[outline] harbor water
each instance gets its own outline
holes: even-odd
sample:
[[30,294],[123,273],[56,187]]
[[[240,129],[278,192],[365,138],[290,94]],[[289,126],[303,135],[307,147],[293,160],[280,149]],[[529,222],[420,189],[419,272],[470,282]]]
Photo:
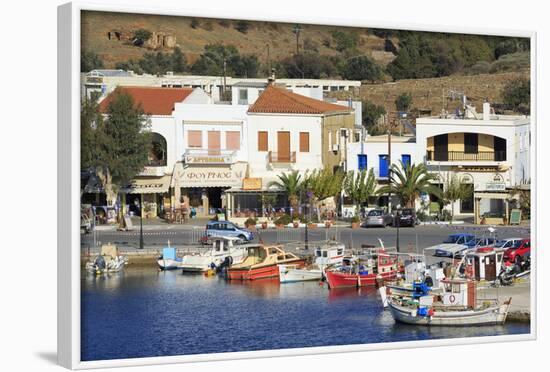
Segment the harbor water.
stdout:
[[102,276],[97,276],[83,272],[81,286],[81,354],[82,361],[260,350],[436,339],[530,333],[529,324],[510,322],[502,326],[464,327],[425,327],[396,324],[388,311],[382,309],[380,298],[375,288],[329,290],[317,282],[279,284],[278,279],[247,282],[230,282],[218,277],[207,277],[200,275],[182,275],[181,271],[159,272],[151,268],[128,268],[123,272]]

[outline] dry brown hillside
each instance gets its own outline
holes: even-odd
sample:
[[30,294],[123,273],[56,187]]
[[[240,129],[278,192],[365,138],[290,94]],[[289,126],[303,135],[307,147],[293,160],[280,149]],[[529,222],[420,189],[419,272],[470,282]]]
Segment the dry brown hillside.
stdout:
[[[116,63],[138,58],[151,49],[129,45],[126,41],[108,37],[109,31],[116,31],[128,35],[141,28],[154,32],[163,32],[175,36],[177,45],[181,48],[190,63],[194,62],[201,53],[205,45],[220,42],[235,45],[243,54],[256,54],[262,63],[267,62],[267,45],[269,45],[271,60],[278,60],[292,55],[296,48],[296,37],[293,31],[294,24],[263,22],[251,22],[247,33],[242,33],[235,29],[236,21],[195,18],[195,28],[191,27],[193,18],[136,14],[93,12],[82,13],[82,45],[84,50],[95,52],[101,56],[107,68],[112,68]],[[302,25],[300,36],[300,48],[309,45],[315,48],[323,55],[333,55],[338,53],[334,48],[331,31],[344,28],[312,25]],[[384,51],[384,39],[368,34],[366,29],[345,28],[349,31],[355,31],[359,37],[358,49],[384,65],[393,60],[393,54]]]
[[[430,110],[434,114],[439,114],[444,107],[447,111],[452,111],[461,104],[458,99],[454,101],[448,98],[450,91],[464,92],[470,101],[480,110],[485,99],[492,103],[502,103],[501,90],[508,81],[520,77],[529,77],[529,70],[519,72],[511,72],[495,74],[487,74],[468,76],[453,76],[437,78],[406,80],[382,84],[370,84],[362,85],[360,91],[354,98],[372,102],[378,105],[383,105],[387,112],[395,111],[395,100],[401,93],[412,93],[412,108]],[[340,98],[347,98],[344,93],[337,93]]]

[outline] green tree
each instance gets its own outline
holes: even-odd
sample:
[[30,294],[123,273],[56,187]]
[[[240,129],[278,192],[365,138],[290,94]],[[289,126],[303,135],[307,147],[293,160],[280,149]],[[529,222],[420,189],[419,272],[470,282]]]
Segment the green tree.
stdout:
[[380,105],[377,105],[369,101],[364,101],[362,107],[362,116],[363,124],[369,133],[374,132],[374,129],[378,122],[381,117],[387,113],[384,107]]
[[397,196],[400,200],[403,206],[407,208],[414,208],[416,201],[422,193],[427,193],[432,195],[441,196],[441,190],[431,182],[436,180],[437,176],[428,172],[427,167],[423,164],[416,165],[414,164],[405,164],[400,160],[400,165],[394,164],[391,165],[390,182],[389,184],[381,187],[377,192],[382,195],[391,193]]
[[394,102],[395,104],[396,110],[400,112],[408,112],[412,103],[412,96],[410,93],[404,92],[399,95]]
[[253,55],[247,55],[241,56],[236,47],[232,45],[214,44],[205,45],[203,52],[191,68],[191,71],[196,74],[221,76],[224,72],[224,60],[225,62],[227,76],[246,77],[256,77],[260,67],[257,57]]
[[80,153],[81,159],[81,170],[89,170],[93,168],[95,164],[96,139],[95,137],[96,129],[103,126],[103,116],[99,111],[98,96],[100,95],[94,94],[89,98],[85,97],[82,101],[81,112],[81,131],[80,135],[81,145]]
[[345,79],[354,80],[367,80],[373,82],[382,79],[382,69],[372,60],[368,56],[362,55],[364,56],[358,56],[347,59],[343,67],[343,75]]
[[87,72],[91,71],[95,69],[100,69],[104,68],[104,64],[103,61],[99,55],[93,52],[89,51],[82,51],[81,56],[81,72]]
[[510,109],[525,114],[530,114],[530,79],[522,78],[518,78],[510,81],[504,86],[501,92],[504,104]]
[[248,32],[250,25],[251,24],[247,21],[243,20],[240,20],[235,23],[235,29],[240,32],[244,34],[245,34]]
[[331,59],[325,56],[322,56],[314,52],[307,51],[302,53],[293,55],[282,60],[281,63],[283,69],[285,72],[287,78],[308,78],[317,79],[336,75],[337,71]]
[[321,170],[315,170],[306,176],[303,182],[302,187],[303,192],[311,192],[312,196],[311,200],[312,204],[316,206],[318,220],[320,220],[320,213],[319,204],[321,201],[330,197],[334,197],[340,194],[342,190],[344,178],[344,173],[340,171],[334,172],[328,168],[325,168]]
[[173,72],[177,73],[181,73],[186,71],[187,69],[187,60],[185,56],[179,47],[176,47],[173,51],[170,57],[171,69]]
[[101,121],[97,119],[99,115],[96,104],[88,105],[85,100],[82,112],[87,124],[96,123],[91,126],[94,132],[91,138],[87,133],[85,139],[94,138],[90,142],[83,144],[83,148],[91,152],[90,156],[86,155],[83,159],[86,163],[82,164],[83,169],[93,169],[100,180],[106,193],[108,205],[113,205],[121,187],[128,184],[144,167],[147,163],[151,144],[149,119],[143,112],[140,106],[136,106],[131,96],[124,93],[115,91],[115,96],[108,106],[105,119]]
[[293,170],[293,171],[286,173],[281,174],[277,176],[279,180],[277,181],[272,181],[266,186],[269,188],[274,186],[285,192],[291,207],[292,207],[295,211],[299,203],[299,198],[302,191],[302,183],[303,183],[301,174],[297,170]]
[[149,30],[143,29],[139,29],[134,32],[133,39],[133,44],[137,46],[143,46],[147,40],[148,41],[151,38],[152,34]]
[[370,197],[374,195],[377,182],[372,168],[368,170],[364,169],[359,171],[348,171],[343,184],[343,188],[347,196],[352,200],[355,205],[357,214],[359,212],[362,204],[366,202],[367,204]]
[[341,52],[352,50],[356,48],[358,43],[358,37],[357,33],[353,32],[347,32],[336,30],[331,33],[332,38],[335,43],[335,49]]
[[470,198],[472,193],[472,189],[470,185],[461,183],[458,178],[456,174],[453,174],[451,178],[447,177],[447,181],[443,192],[442,197],[443,204],[447,205],[451,204],[451,224],[454,219],[454,203],[459,200],[466,199]]

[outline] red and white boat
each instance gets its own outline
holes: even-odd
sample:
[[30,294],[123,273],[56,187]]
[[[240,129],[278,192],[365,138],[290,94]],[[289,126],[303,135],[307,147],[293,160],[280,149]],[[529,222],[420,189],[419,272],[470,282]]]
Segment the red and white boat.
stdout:
[[377,277],[386,280],[394,280],[398,273],[397,258],[389,254],[382,248],[368,251],[369,253],[354,260],[346,260],[343,265],[331,269],[325,270],[325,277],[330,289],[352,287],[363,287],[376,285]]
[[279,277],[279,264],[291,264],[297,267],[304,267],[306,262],[305,259],[301,258],[290,252],[285,252],[280,246],[268,246],[260,245],[248,248],[248,256],[242,263],[231,266],[227,271],[227,279],[232,280],[254,280],[268,278]]

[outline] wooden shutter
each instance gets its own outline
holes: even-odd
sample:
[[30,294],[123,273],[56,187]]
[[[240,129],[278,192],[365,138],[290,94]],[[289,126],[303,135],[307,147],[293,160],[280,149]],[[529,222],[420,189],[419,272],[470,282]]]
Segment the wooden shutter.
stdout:
[[299,146],[300,152],[309,152],[309,132],[300,132],[300,141]]
[[268,151],[268,132],[264,131],[259,131],[258,134],[258,151]]
[[202,131],[194,130],[189,130],[188,132],[187,130],[188,138],[188,147],[196,147],[201,148],[202,146]]
[[239,150],[240,148],[240,132],[238,131],[227,131],[226,134],[226,149],[229,150]]
[[277,144],[278,154],[277,156],[279,160],[285,161],[289,161],[290,159],[290,132],[286,131],[279,131],[281,132],[277,132]]

